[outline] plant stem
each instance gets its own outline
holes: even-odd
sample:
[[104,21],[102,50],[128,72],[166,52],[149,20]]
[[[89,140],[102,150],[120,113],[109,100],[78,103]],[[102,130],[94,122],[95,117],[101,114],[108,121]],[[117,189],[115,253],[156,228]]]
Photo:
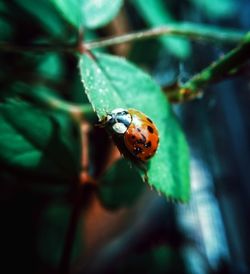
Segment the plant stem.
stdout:
[[74,243],[76,237],[77,229],[81,215],[84,211],[84,203],[87,207],[90,200],[88,196],[91,198],[91,192],[88,191],[86,192],[84,187],[87,185],[96,186],[96,182],[89,174],[89,138],[90,138],[89,134],[91,128],[87,122],[81,121],[79,125],[81,129],[82,154],[81,165],[81,172],[79,176],[79,180],[75,192],[71,216],[69,221],[69,225],[67,233],[65,240],[63,251],[59,267],[59,274],[67,274],[71,273],[70,269],[72,254]]
[[21,96],[33,102],[34,103],[50,109],[62,111],[68,113],[74,120],[79,121],[83,119],[83,118],[89,121],[93,122],[93,120],[96,120],[96,116],[90,104],[76,104],[67,102],[52,95],[47,93],[39,92],[34,92],[30,91],[30,92],[21,93]]
[[181,88],[180,93],[185,93],[185,90],[191,93],[196,93],[205,87],[210,83],[222,78],[223,76],[233,74],[235,69],[239,68],[242,65],[250,58],[250,31],[244,37],[239,45],[235,48],[230,51],[221,58],[206,68],[201,71],[180,87]]
[[208,84],[217,82],[231,76],[237,75],[244,66],[244,65],[250,58],[250,31],[242,39],[240,44],[222,57],[214,62],[210,65],[194,76],[189,80],[185,83],[181,85],[177,82],[171,86],[163,88],[170,102],[175,103],[179,103],[194,99],[200,97],[204,89]]
[[111,46],[119,44],[152,38],[164,35],[178,36],[185,37],[192,40],[204,40],[210,42],[215,42],[231,44],[238,43],[244,37],[244,33],[240,31],[229,29],[224,29],[216,27],[203,25],[199,25],[190,23],[177,23],[173,24],[170,24],[167,26],[160,27],[148,30],[145,30],[124,35],[111,37],[112,38],[102,39],[85,43],[85,49],[91,50],[97,48]]

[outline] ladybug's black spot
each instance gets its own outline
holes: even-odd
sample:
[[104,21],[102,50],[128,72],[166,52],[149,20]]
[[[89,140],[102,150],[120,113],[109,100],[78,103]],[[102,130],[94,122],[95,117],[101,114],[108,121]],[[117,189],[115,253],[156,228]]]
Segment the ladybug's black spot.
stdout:
[[151,145],[151,141],[148,142],[144,144],[146,145],[143,145],[147,148],[150,148],[152,144]]
[[136,142],[136,143],[145,145],[146,141],[146,139],[145,135],[141,134],[142,139],[138,139]]
[[144,134],[141,134],[143,143],[147,142],[146,141],[146,138]]
[[134,147],[133,152],[135,155],[136,155],[142,152],[142,148],[138,147]]
[[134,139],[137,137],[133,135],[132,134],[131,138]]
[[153,124],[153,121],[149,118],[147,116],[147,120],[151,123]]
[[147,127],[147,128],[150,133],[153,133],[154,131],[152,127],[150,126]]
[[135,142],[138,144],[144,144],[145,143],[143,139],[139,139]]

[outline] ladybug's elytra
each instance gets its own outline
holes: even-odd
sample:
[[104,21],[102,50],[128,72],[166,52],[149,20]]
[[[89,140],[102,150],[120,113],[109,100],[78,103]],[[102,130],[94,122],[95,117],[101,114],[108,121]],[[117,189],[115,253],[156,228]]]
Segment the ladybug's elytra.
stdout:
[[123,137],[124,144],[129,153],[138,160],[145,162],[151,158],[156,153],[158,146],[159,142],[159,138],[158,131],[153,121],[149,118],[143,113],[137,110],[133,109],[126,109],[118,108],[107,114],[107,115],[102,122],[111,131],[114,136]]

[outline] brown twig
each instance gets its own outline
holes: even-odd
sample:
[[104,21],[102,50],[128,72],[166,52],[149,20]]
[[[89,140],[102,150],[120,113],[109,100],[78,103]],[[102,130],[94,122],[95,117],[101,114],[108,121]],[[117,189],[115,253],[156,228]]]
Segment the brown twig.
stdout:
[[150,39],[161,36],[165,35],[172,36],[177,36],[186,37],[187,39],[194,40],[212,42],[214,43],[217,42],[228,44],[234,44],[240,42],[244,35],[244,33],[240,31],[229,29],[223,29],[207,25],[203,25],[188,23],[177,23],[173,24],[169,24],[165,26],[154,28],[148,30],[144,30],[123,35],[115,36],[104,39],[100,39],[95,41],[85,42],[85,49],[92,50],[96,48],[112,46],[120,44],[132,42],[141,40]]
[[77,187],[75,192],[72,211],[71,216],[69,221],[69,225],[66,237],[62,255],[59,267],[59,274],[66,274],[70,273],[71,258],[75,237],[80,216],[81,216],[83,203],[86,197],[85,196],[84,185],[88,184],[96,186],[95,181],[89,174],[89,137],[90,125],[86,121],[82,121],[79,124],[81,132],[82,149],[81,170]]

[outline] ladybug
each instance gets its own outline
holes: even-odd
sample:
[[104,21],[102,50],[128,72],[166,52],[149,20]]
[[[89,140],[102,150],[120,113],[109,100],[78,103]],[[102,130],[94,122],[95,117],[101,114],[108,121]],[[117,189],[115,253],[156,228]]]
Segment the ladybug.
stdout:
[[[155,125],[152,120],[143,113],[137,110],[133,109],[128,109],[116,108],[111,113],[107,113],[106,117],[103,119],[102,123],[108,130],[113,136],[119,148],[125,156],[132,156],[134,159],[144,163],[152,157],[153,157],[157,150],[159,143],[159,138],[158,131]],[[124,147],[126,151],[124,153]]]

